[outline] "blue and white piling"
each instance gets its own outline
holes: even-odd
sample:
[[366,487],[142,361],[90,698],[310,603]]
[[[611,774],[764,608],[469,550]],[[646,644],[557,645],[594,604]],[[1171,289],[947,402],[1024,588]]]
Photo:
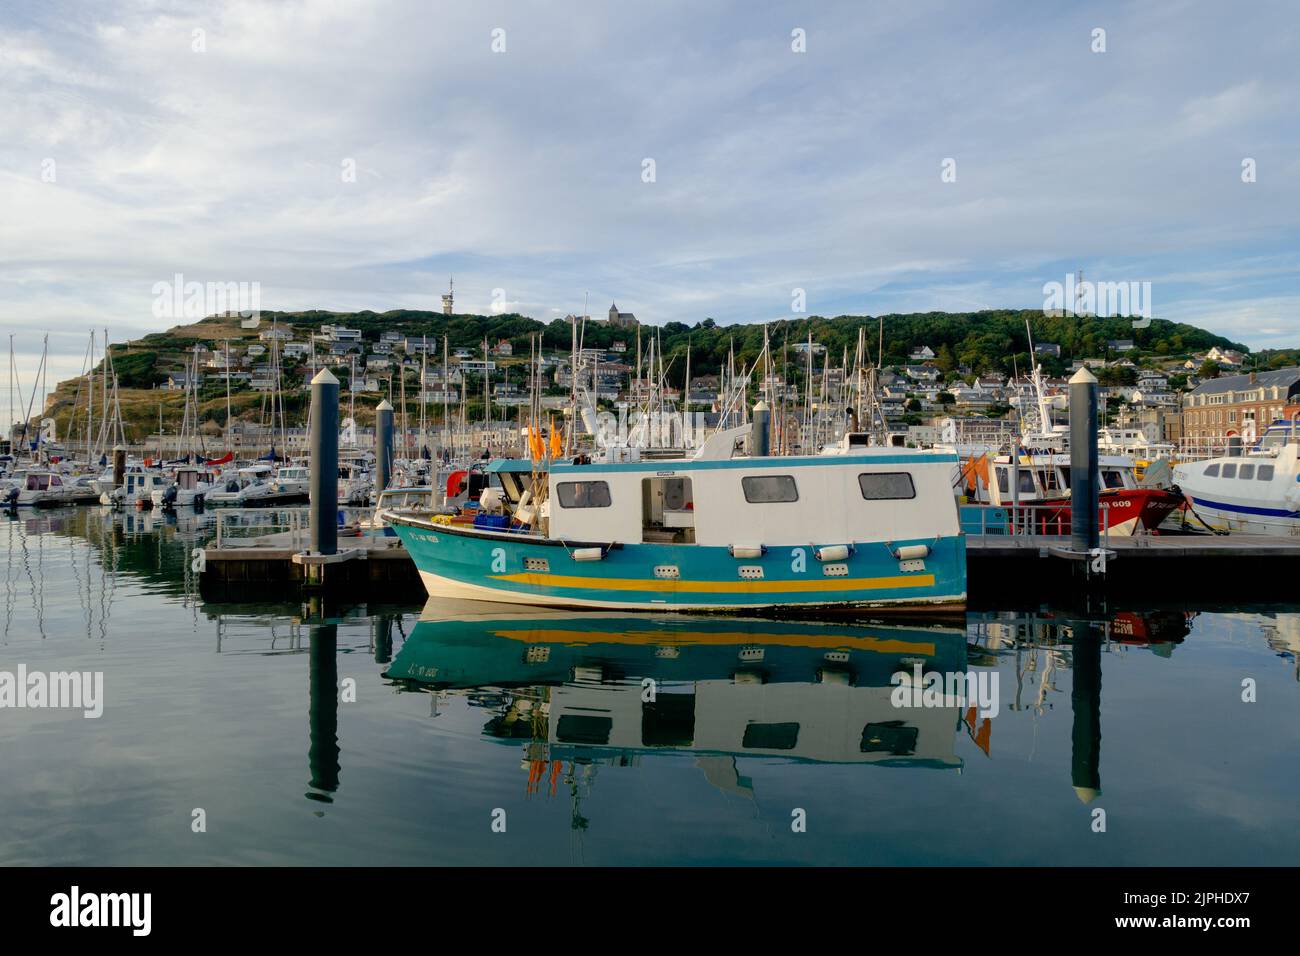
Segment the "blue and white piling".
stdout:
[[390,402],[383,400],[376,408],[376,426],[375,430],[376,440],[376,473],[375,492],[376,500],[381,492],[388,488],[392,477],[393,447],[393,422],[394,410]]
[[1070,421],[1071,517],[1072,551],[1092,554],[1099,546],[1098,516],[1099,510],[1098,387],[1097,378],[1084,366],[1071,379],[1069,385]]
[[338,461],[339,381],[328,369],[322,369],[311,381],[310,477],[309,496],[310,533],[309,546],[312,553],[320,555],[336,555],[338,548]]

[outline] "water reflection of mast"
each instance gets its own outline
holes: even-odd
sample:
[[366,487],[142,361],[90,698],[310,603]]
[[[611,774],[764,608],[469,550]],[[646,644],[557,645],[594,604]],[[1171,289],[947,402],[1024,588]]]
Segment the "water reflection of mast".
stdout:
[[10,519],[6,535],[7,555],[5,583],[6,587],[6,609],[4,635],[7,644],[16,600],[16,594],[13,583],[13,573],[15,566],[13,555],[13,545],[16,523]]
[[305,795],[308,799],[332,804],[332,794],[338,790],[340,771],[340,751],[337,734],[338,723],[337,628],[336,624],[320,624],[311,626],[309,641],[309,729],[310,735],[309,766],[311,777],[309,785],[312,789]]
[[[43,575],[33,575],[31,564],[31,554],[27,538],[27,522],[19,522],[21,548],[23,557],[23,568],[30,582],[33,607],[36,617],[37,629],[41,639],[45,639],[43,616]],[[38,572],[42,563],[40,559],[43,554],[42,538],[38,534]],[[42,583],[38,584],[38,577]]]

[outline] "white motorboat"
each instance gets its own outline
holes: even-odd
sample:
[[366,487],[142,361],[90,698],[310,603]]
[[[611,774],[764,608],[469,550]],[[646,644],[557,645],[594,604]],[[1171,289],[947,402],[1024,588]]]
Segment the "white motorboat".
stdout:
[[1193,516],[1217,531],[1264,535],[1300,535],[1300,410],[1295,410],[1290,420],[1276,422],[1268,428],[1260,442],[1245,454],[1181,463],[1174,470],[1174,482],[1186,497]]
[[16,486],[10,493],[11,501],[18,506],[31,507],[54,507],[73,503],[73,490],[65,480],[65,476],[49,470],[28,470],[20,485]]
[[123,484],[102,495],[100,499],[101,503],[116,507],[143,508],[151,507],[153,503],[153,494],[165,492],[170,483],[160,471],[141,467],[136,470],[128,469],[124,476]]
[[177,468],[174,483],[162,490],[156,490],[151,493],[151,498],[155,507],[202,507],[211,488],[210,484],[203,480],[198,469],[191,467]]
[[256,503],[259,497],[270,493],[275,470],[268,464],[260,463],[254,465],[238,468],[235,474],[223,477],[206,496],[205,504],[215,506],[245,506]]

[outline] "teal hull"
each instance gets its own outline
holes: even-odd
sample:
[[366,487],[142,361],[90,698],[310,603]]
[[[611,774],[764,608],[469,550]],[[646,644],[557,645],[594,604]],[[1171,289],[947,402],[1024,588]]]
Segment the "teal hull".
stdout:
[[[400,517],[391,522],[417,566],[431,596],[500,601],[544,606],[644,610],[772,610],[786,608],[854,607],[955,609],[964,605],[966,594],[965,538],[960,535],[936,539],[857,543],[845,559],[824,563],[817,560],[814,545],[774,546],[756,558],[736,558],[727,548],[674,544],[624,544],[559,542],[509,533],[487,534]],[[930,552],[920,564],[901,562],[894,551],[910,545],[927,545]],[[577,560],[576,556],[599,548],[600,560]]]

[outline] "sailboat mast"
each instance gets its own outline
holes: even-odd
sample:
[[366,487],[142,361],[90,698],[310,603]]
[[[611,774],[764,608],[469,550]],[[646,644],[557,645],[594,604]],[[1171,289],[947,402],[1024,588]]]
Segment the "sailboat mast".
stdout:
[[229,338],[227,337],[225,341],[225,360],[224,360],[226,384],[226,417],[224,433],[225,442],[227,447],[226,450],[230,450],[231,400],[231,375]]

